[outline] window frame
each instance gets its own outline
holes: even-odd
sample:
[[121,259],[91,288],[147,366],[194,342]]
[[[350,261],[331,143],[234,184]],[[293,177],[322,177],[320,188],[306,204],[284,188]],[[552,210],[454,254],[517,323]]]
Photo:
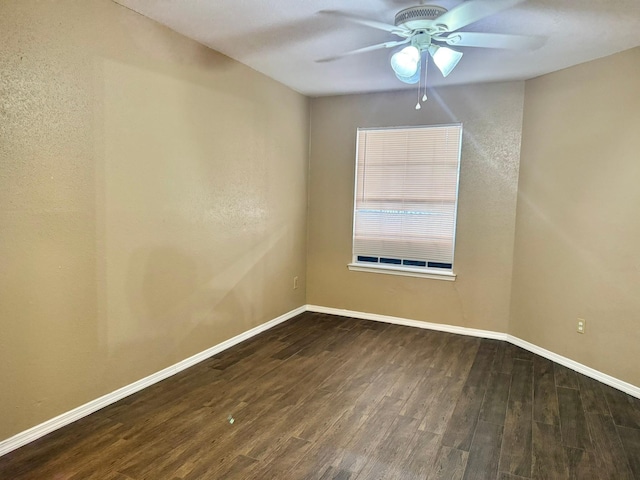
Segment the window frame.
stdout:
[[[351,249],[352,259],[347,268],[352,271],[397,275],[451,281],[455,281],[457,275],[454,273],[455,263],[455,254],[459,197],[460,185],[460,174],[462,158],[463,123],[458,123],[427,125],[400,126],[382,127],[358,127],[356,131],[356,151],[354,169],[354,183],[352,217],[352,245]],[[374,131],[418,129],[441,128],[444,127],[459,127],[460,137],[457,155],[457,164],[455,198],[455,202],[453,214],[453,227],[451,243],[451,269],[433,268],[426,267],[386,264],[357,261],[357,255],[355,251],[356,227],[356,213],[358,193],[358,173],[360,154],[360,133],[366,131]]]

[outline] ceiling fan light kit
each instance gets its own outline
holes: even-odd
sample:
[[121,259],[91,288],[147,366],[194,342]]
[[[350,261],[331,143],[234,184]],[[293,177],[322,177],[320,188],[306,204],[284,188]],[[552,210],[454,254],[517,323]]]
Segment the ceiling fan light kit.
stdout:
[[468,0],[449,10],[436,5],[419,5],[403,9],[395,15],[394,25],[368,19],[349,14],[332,11],[326,11],[321,13],[337,15],[349,21],[388,32],[403,39],[369,46],[322,60],[331,61],[349,55],[382,49],[398,47],[407,44],[393,54],[390,60],[391,67],[399,81],[411,84],[419,83],[422,59],[424,56],[425,62],[424,74],[426,87],[427,60],[430,55],[443,76],[447,77],[457,65],[464,53],[444,45],[468,47],[511,49],[530,49],[539,48],[545,41],[545,37],[501,34],[481,32],[462,32],[457,30],[477,21],[523,2],[524,0]]
[[415,46],[411,45],[403,48],[391,56],[390,63],[392,68],[396,75],[402,77],[412,77],[417,71],[420,65],[421,51]]
[[415,84],[420,81],[421,71],[421,62],[418,60],[415,71],[412,75],[408,76],[404,76],[398,72],[394,71],[395,75],[398,79],[404,83],[411,84]]
[[447,77],[456,66],[462,57],[463,53],[449,48],[431,44],[428,49],[428,50],[436,65],[444,77]]

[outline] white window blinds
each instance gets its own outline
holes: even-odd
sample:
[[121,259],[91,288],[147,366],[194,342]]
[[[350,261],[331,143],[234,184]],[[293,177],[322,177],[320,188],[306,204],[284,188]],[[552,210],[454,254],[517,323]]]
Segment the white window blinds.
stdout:
[[354,263],[375,263],[413,267],[437,268],[451,271],[453,262],[460,154],[462,129],[461,125],[376,129],[359,129],[357,139],[357,160],[355,194],[353,249]]

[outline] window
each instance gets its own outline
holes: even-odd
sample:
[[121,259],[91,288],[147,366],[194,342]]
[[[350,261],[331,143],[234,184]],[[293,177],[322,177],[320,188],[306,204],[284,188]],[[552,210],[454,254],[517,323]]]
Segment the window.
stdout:
[[454,280],[453,267],[462,125],[453,125],[374,129],[358,129],[353,232],[353,259],[349,269]]

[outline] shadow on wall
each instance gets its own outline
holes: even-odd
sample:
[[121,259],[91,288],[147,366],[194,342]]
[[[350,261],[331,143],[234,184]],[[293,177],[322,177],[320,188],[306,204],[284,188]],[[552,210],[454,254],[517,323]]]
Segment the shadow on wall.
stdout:
[[117,262],[111,266],[109,292],[110,313],[105,326],[108,365],[104,365],[104,375],[115,380],[124,376],[133,381],[169,365],[200,352],[253,327],[264,319],[258,318],[273,294],[269,280],[269,264],[274,250],[281,250],[287,239],[287,227],[283,226],[266,237],[258,240],[230,263],[215,268],[204,255],[192,256],[175,247],[138,248],[133,250],[123,271],[118,271]]
[[245,297],[242,286],[237,280],[224,285],[214,279],[219,275],[202,256],[198,257],[186,254],[177,247],[161,247],[139,248],[132,251],[122,271],[115,264],[111,268],[108,295],[110,312],[105,325],[107,360],[103,371],[105,376],[121,384],[123,377],[133,381],[210,347],[229,336],[234,336],[231,332],[250,321],[250,314],[247,310],[248,301]]
[[198,287],[200,277],[208,277],[207,272],[210,268],[201,262],[197,263],[194,259],[175,248],[169,247],[162,247],[149,250],[139,249],[133,251],[130,257],[126,291],[130,308],[133,315],[142,329],[164,328],[169,323],[169,318],[178,315],[188,315],[184,318],[189,318],[191,297]]

